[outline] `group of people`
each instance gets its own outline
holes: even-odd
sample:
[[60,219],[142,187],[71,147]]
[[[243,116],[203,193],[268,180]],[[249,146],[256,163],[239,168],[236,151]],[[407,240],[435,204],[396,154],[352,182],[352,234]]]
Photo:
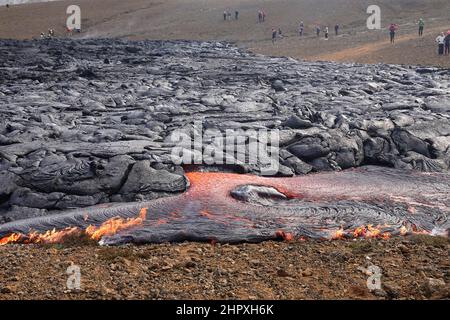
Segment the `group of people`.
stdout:
[[[442,33],[435,39],[438,44],[438,55],[450,55],[450,29],[446,34]],[[322,31],[322,28],[318,23],[315,27],[316,36],[319,38],[323,32],[324,37],[327,41],[329,38],[329,27],[325,26]],[[390,41],[393,45],[395,42],[395,38],[399,25],[392,22],[389,26]],[[272,30],[272,42],[275,43],[278,38],[282,38],[283,34],[281,28],[277,28],[273,27]],[[420,18],[418,22],[418,31],[419,37],[423,37],[424,33],[425,26],[425,22],[423,18]],[[262,23],[266,21],[266,12],[263,10],[258,10],[258,23]],[[302,20],[299,24],[298,31],[300,37],[305,36],[305,24]],[[232,20],[232,16],[231,11],[225,10],[223,14],[224,20]],[[338,36],[340,32],[341,27],[338,23],[334,27],[335,35]],[[235,20],[239,20],[239,11],[235,9]],[[49,37],[53,36],[49,31]]]
[[264,23],[266,19],[266,14],[265,10],[259,10],[258,13],[258,22],[260,23]]
[[[329,27],[327,26],[325,26],[323,31],[325,39],[329,39]],[[319,37],[320,37],[322,30],[320,25],[316,25],[315,29],[316,31],[316,36]],[[339,34],[340,29],[340,25],[338,24],[336,24],[334,28],[335,32],[335,35],[338,36]],[[304,29],[303,22],[301,22],[300,31],[301,29],[300,36],[303,36],[303,31]]]
[[[443,32],[436,38],[436,41],[438,45],[438,55],[450,55],[450,30],[448,30],[447,33]],[[398,24],[391,23],[389,27],[390,37],[390,41],[391,43],[395,43],[395,37],[396,33],[399,28]],[[423,37],[424,33],[425,26],[425,22],[423,18],[420,18],[417,24],[418,24],[418,33],[419,37]]]
[[[225,10],[223,14],[224,21],[231,20],[232,20],[232,14],[230,10]],[[235,20],[238,20],[239,18],[239,11],[237,10],[235,10],[234,15]]]
[[275,29],[277,28],[272,28],[272,43],[276,43],[275,42],[279,36],[279,38],[283,38],[281,37],[283,36],[281,28]]
[[[389,27],[390,37],[390,41],[392,44],[395,43],[395,38],[396,32],[399,28],[399,26],[397,24],[393,23],[391,23]],[[417,23],[419,27],[418,30],[419,37],[422,37],[424,33],[425,23],[424,19],[422,18],[421,17]]]
[[[391,23],[389,27],[390,35],[390,39],[391,43],[395,43],[395,34],[399,27],[397,24]],[[422,37],[424,33],[425,23],[425,22],[423,18],[420,18],[418,22],[417,23],[419,27],[418,31],[419,37]]]
[[[47,32],[48,33],[42,32],[40,34],[40,38],[43,39],[50,39],[55,37],[55,33],[54,29],[50,28],[49,28]],[[73,32],[80,33],[81,33],[81,29],[71,29],[67,28],[67,34],[68,36],[72,36],[73,34]]]
[[41,32],[40,37],[41,39],[48,38],[53,38],[55,36],[55,32],[53,28],[52,30],[51,28],[49,29],[48,30],[47,34],[43,32]]
[[[277,38],[282,37],[282,32],[281,28],[272,28],[272,41],[274,44],[277,39]],[[298,29],[299,35],[300,37],[304,36],[305,25],[303,21],[301,21],[299,25],[299,31]],[[317,37],[320,37],[322,30],[320,25],[316,25],[315,29]],[[325,39],[329,39],[329,28],[330,27],[326,26],[323,31]],[[338,36],[339,34],[340,29],[340,25],[336,24],[335,27],[335,35]]]

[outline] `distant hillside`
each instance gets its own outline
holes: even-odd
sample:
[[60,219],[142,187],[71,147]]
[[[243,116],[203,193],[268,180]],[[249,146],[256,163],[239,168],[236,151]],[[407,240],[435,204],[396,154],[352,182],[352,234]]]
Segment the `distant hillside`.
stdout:
[[[82,13],[83,37],[121,37],[133,39],[174,39],[225,40],[234,41],[257,52],[274,55],[286,55],[298,58],[313,59],[329,59],[342,61],[405,63],[450,66],[450,59],[440,59],[435,56],[435,39],[438,33],[450,29],[450,0],[377,0],[381,9],[383,30],[377,31],[370,31],[366,29],[367,8],[374,0],[126,0],[78,0]],[[58,36],[65,36],[66,7],[74,1],[57,1],[49,3],[37,3],[8,8],[0,7],[0,38],[16,38],[20,39],[38,37],[40,32],[51,28],[55,29]],[[341,25],[341,34],[339,38],[333,37],[326,43],[315,38],[313,29],[317,24],[332,29],[335,24]],[[392,22],[399,24],[398,38],[399,42],[394,46],[387,46],[386,39],[387,26]],[[282,29],[285,38],[274,46],[271,41],[271,31],[273,27]],[[417,21],[422,17],[426,22],[425,38],[416,41]],[[297,33],[299,21],[304,21],[306,38],[299,39]],[[267,21],[262,24],[257,23],[257,12],[262,9],[267,13]],[[223,21],[223,10],[233,11],[233,21]],[[234,21],[234,10],[239,10],[239,21]]]

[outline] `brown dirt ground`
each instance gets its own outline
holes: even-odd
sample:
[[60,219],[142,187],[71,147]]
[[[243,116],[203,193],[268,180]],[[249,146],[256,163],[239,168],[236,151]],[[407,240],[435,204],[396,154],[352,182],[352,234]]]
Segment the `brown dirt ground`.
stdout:
[[[19,245],[0,247],[0,299],[274,299],[449,299],[449,243],[447,239],[420,236],[386,241],[340,241],[272,242],[231,246],[188,243],[107,248],[88,245],[56,246]],[[387,31],[367,31],[364,27],[369,0],[270,0],[78,0],[83,16],[83,37],[121,37],[133,39],[174,39],[229,40],[258,53],[287,56],[310,60],[329,60],[365,63],[390,63],[432,65],[450,67],[450,57],[437,57],[435,39],[439,31],[450,29],[450,2],[446,0],[402,0],[396,1],[380,0],[384,25],[394,22],[400,24],[397,44],[391,45],[386,41]],[[58,36],[64,36],[65,8],[74,1],[51,2],[0,8],[0,38],[31,39],[50,28],[54,28]],[[362,270],[372,264],[383,269],[383,291],[370,292],[365,285],[368,277]],[[313,26],[317,23],[332,26],[336,23],[343,25],[343,34],[327,41],[313,37]],[[65,285],[67,279],[66,268],[72,263],[80,265],[82,274],[82,290],[74,292],[68,291]],[[222,21],[222,10],[236,8],[240,11],[240,21]],[[428,23],[424,38],[416,37],[417,26],[413,22],[423,16]],[[273,45],[270,39],[271,27],[281,27],[285,37]],[[268,21],[263,24],[256,23],[256,11],[262,7],[268,12]],[[302,40],[296,35],[297,23],[303,19],[307,27],[305,36]]]
[[[408,238],[387,240],[268,242],[259,244],[219,245],[188,243],[117,247],[103,247],[88,245],[46,245],[15,245],[0,247],[0,299],[446,299],[450,298],[450,265],[448,257],[449,243],[448,239],[423,236],[413,236]],[[375,264],[382,269],[382,290],[369,291],[367,285],[368,276],[363,269]],[[66,284],[68,277],[66,270],[72,263],[81,267],[81,291],[67,290]]]

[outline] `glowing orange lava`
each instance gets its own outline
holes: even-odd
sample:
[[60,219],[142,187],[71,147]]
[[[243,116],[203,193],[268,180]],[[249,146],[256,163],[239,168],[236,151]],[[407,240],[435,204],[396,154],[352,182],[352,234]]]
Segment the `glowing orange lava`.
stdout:
[[41,243],[48,244],[61,243],[69,237],[80,237],[84,235],[88,236],[90,239],[98,241],[102,239],[105,236],[111,236],[121,231],[129,229],[135,226],[141,225],[146,218],[147,212],[147,208],[142,208],[138,217],[126,219],[122,218],[114,218],[110,219],[98,226],[89,226],[84,230],[74,227],[67,228],[58,231],[54,229],[43,233],[31,232],[27,235],[19,234],[15,233],[1,239],[0,240],[0,246],[3,245],[17,243],[23,243],[27,244],[34,243]]

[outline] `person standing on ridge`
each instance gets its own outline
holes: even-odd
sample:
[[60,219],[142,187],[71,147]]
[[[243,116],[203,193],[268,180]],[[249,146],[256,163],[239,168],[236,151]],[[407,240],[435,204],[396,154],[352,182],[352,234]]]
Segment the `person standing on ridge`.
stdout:
[[326,27],[325,28],[325,32],[324,30],[325,35],[325,39],[328,40],[329,36],[329,30],[328,26]]
[[223,13],[223,16],[225,22],[227,19],[227,12],[226,9]]
[[278,32],[275,28],[272,28],[272,43],[274,44],[277,38]]
[[396,31],[398,28],[398,26],[396,24],[392,23],[391,24],[389,28],[390,34],[390,40],[391,44],[395,43],[395,37]]
[[239,12],[237,9],[235,12],[235,20],[238,20],[239,18]]
[[301,21],[299,27],[299,35],[302,37],[304,33],[304,23],[305,22]]
[[420,18],[418,23],[419,27],[419,36],[422,37],[423,35],[424,28],[425,24],[424,20],[421,18]]
[[321,29],[319,25],[317,25],[316,28],[316,33],[317,37],[321,37],[320,36]]
[[444,52],[445,50],[444,54],[446,55],[449,55],[450,53],[450,29],[447,33],[447,34],[444,39],[444,47],[445,45]]
[[445,35],[443,31],[436,39],[436,41],[438,44],[438,55],[444,55],[445,37]]
[[339,24],[336,24],[335,27],[335,35],[338,36],[339,34],[339,28],[340,28]]

